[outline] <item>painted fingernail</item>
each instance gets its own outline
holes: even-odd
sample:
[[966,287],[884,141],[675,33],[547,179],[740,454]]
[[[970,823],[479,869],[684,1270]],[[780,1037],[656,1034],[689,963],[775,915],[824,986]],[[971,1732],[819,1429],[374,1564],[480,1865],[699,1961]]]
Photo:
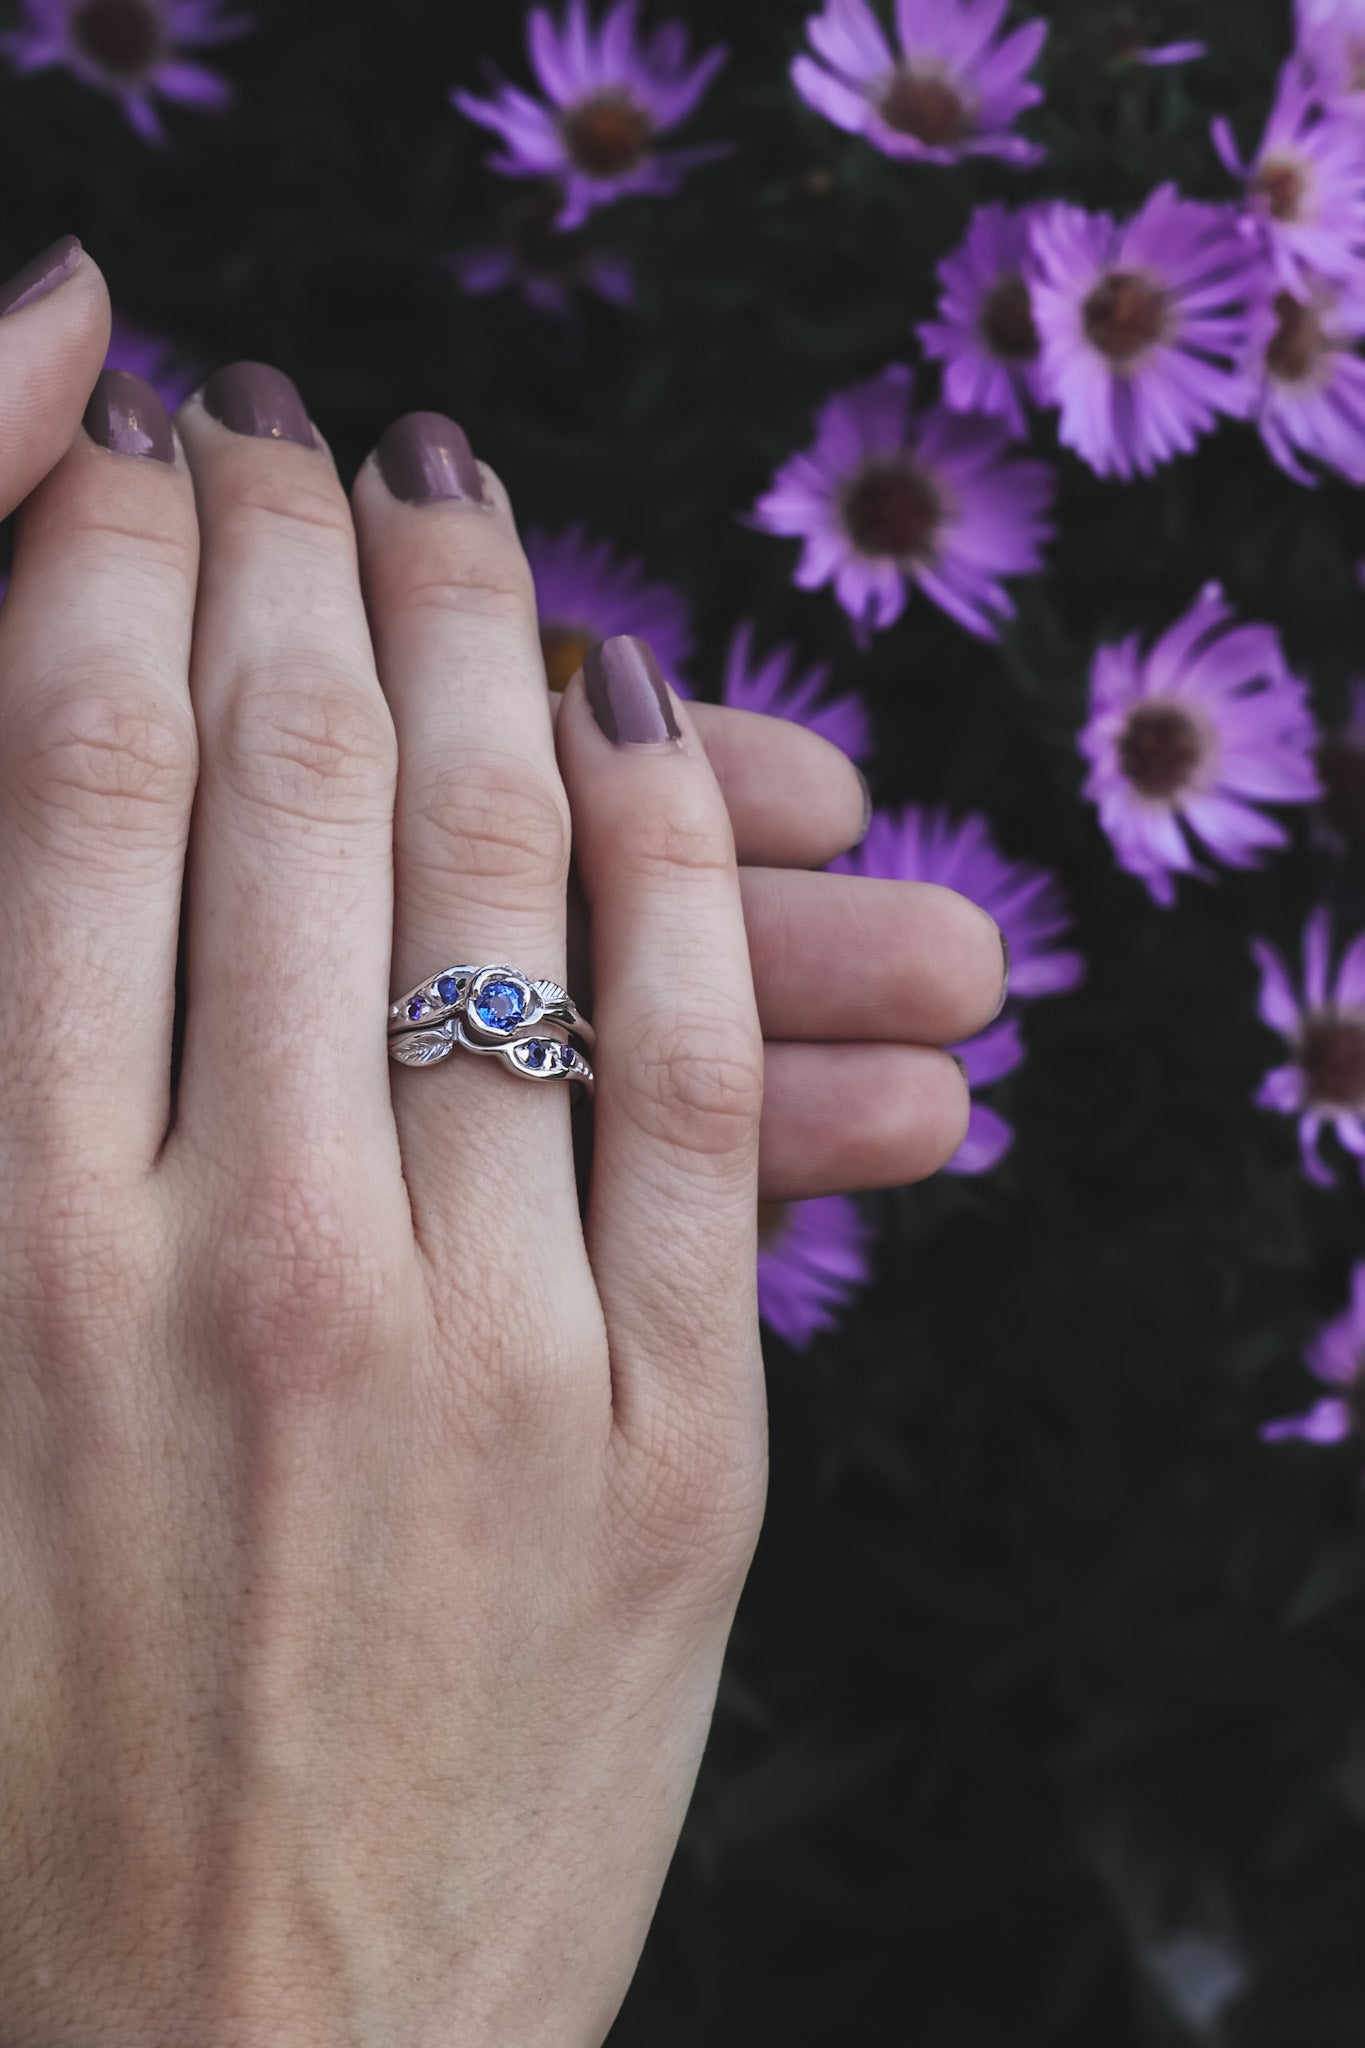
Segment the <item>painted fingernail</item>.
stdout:
[[873,806],[872,792],[866,775],[855,765],[855,771],[862,788],[863,798],[863,811],[861,823],[857,838],[849,851],[852,851],[863,844],[870,826]]
[[417,411],[395,420],[383,433],[376,452],[381,473],[390,492],[401,501],[416,504],[447,500],[484,503],[482,478],[465,433],[456,422],[436,412]]
[[147,456],[172,465],[175,459],[175,445],[169,419],[161,399],[151,386],[130,372],[107,368],[98,378],[82,420],[87,433],[98,446],[122,455]]
[[65,282],[79,266],[83,247],[75,235],[65,235],[41,252],[13,276],[0,285],[0,317],[17,311],[41,298]]
[[964,1081],[970,1090],[970,1079],[965,1061],[962,1057],[955,1053],[950,1052],[949,1056],[960,1071]]
[[665,681],[651,648],[641,639],[620,634],[595,643],[584,657],[583,668],[587,699],[602,732],[617,746],[660,745],[682,739]]
[[292,443],[312,448],[316,445],[312,427],[297,387],[283,372],[263,363],[246,361],[230,364],[214,372],[202,387],[201,396],[205,408],[214,419],[237,434]]
[[1009,994],[1011,967],[1010,943],[1004,929],[1000,927],[999,934],[1003,957],[1003,981],[999,1003],[991,1021],[994,1022],[1000,1015],[1004,1008]]

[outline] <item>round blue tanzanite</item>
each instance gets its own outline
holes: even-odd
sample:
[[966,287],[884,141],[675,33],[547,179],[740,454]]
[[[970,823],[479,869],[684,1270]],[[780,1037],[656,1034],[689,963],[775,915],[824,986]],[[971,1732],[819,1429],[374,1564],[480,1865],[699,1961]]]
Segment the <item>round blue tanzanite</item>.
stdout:
[[532,1040],[527,1045],[525,1051],[526,1063],[533,1069],[539,1070],[546,1066],[548,1055],[548,1048],[542,1041]]
[[437,993],[442,1004],[454,1004],[458,997],[460,985],[455,977],[447,975],[439,978],[435,984]]
[[504,980],[496,980],[483,985],[472,1005],[475,1017],[487,1030],[509,1034],[521,1023],[525,1015],[526,1001],[524,991],[514,983]]
[[425,1012],[426,1005],[421,998],[414,998],[409,1001],[406,1010],[406,1015],[410,1021],[418,1021]]

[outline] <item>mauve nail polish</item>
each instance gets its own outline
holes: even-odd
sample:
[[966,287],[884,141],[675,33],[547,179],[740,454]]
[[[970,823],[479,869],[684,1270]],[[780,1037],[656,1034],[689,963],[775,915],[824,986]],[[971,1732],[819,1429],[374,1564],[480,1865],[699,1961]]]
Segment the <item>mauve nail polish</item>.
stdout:
[[74,273],[81,260],[82,246],[76,236],[67,234],[45,249],[13,276],[0,285],[0,317],[15,312],[36,301],[55,289]]
[[230,364],[214,372],[201,389],[202,402],[210,415],[233,432],[248,436],[289,442],[311,448],[316,446],[313,430],[297,387],[283,372],[263,363],[246,361]]
[[1011,966],[1010,942],[1003,928],[1000,928],[1000,937],[1003,959],[1003,984],[998,1007],[992,1022],[1001,1014],[1008,998],[1010,986]]
[[107,368],[98,378],[82,420],[87,433],[100,447],[119,454],[150,457],[172,465],[175,461],[175,447],[170,422],[161,399],[151,386],[130,372]]
[[584,657],[583,670],[588,701],[599,727],[615,745],[647,745],[679,740],[681,736],[664,678],[651,648],[641,639],[621,634],[596,643]]
[[401,501],[416,504],[445,500],[484,502],[482,479],[466,435],[456,422],[436,412],[416,411],[399,418],[386,429],[376,448],[379,469],[390,492]]

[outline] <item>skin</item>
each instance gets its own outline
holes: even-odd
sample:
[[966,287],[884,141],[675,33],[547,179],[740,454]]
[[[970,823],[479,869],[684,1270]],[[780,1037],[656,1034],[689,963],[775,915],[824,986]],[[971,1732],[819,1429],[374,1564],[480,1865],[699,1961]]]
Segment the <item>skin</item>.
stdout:
[[[99,449],[77,424],[107,345],[108,298],[89,257],[60,289],[0,322],[0,510],[25,499],[13,586],[0,617],[0,917],[7,968],[0,1036],[0,2040],[21,2048],[589,2048],[603,2040],[632,1976],[692,1791],[728,1633],[760,1527],[767,1476],[764,1390],[753,1289],[757,1200],[917,1179],[950,1157],[965,1129],[966,1085],[941,1046],[986,1024],[1003,995],[999,933],[950,892],[803,873],[857,837],[863,796],[849,763],[810,734],[674,700],[680,744],[620,750],[597,727],[578,676],[553,714],[539,658],[531,583],[504,491],[485,470],[486,504],[400,505],[368,460],[348,498],[327,452],[234,434],[188,400],[172,465]],[[387,999],[453,958],[510,960],[567,983],[569,837],[584,901],[598,1084],[581,1216],[566,1088],[518,1083],[497,1062],[458,1056],[430,1074],[390,1066],[382,1028]],[[858,1044],[826,986],[844,965],[871,973],[881,1036]],[[170,1092],[174,975],[188,847],[185,1038],[177,1093]]]

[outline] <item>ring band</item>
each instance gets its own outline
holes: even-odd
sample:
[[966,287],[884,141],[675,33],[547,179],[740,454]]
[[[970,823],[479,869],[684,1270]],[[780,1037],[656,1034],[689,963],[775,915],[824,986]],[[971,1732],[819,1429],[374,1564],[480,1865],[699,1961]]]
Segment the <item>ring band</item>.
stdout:
[[500,1058],[510,1070],[530,1080],[570,1080],[583,1084],[590,1096],[594,1091],[595,1075],[585,1055],[572,1045],[553,1036],[533,1036],[499,1045],[481,1044],[468,1037],[461,1019],[449,1017],[432,1028],[393,1033],[389,1038],[390,1057],[402,1064],[421,1068],[438,1063],[459,1049]]
[[558,1024],[577,1033],[591,1049],[594,1039],[592,1028],[564,989],[550,979],[531,980],[506,965],[476,966],[464,964],[448,967],[389,1004],[388,1033],[408,1033],[417,1025],[426,1030],[453,1017],[461,1019],[482,1048],[501,1047],[526,1037],[544,1023]]

